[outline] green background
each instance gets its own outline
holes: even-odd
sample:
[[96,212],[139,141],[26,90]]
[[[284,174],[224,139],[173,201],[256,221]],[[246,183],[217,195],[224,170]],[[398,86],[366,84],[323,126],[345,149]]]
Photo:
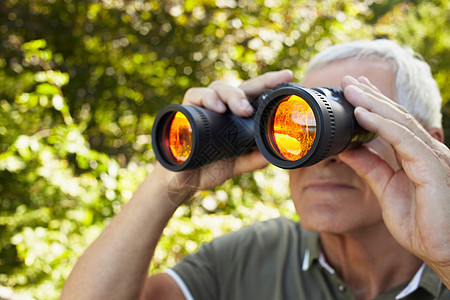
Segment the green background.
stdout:
[[[149,1],[2,0],[0,11],[0,284],[37,299],[55,299],[76,260],[126,202],[155,161],[150,142],[150,134],[155,114],[165,105],[181,102],[184,93],[189,87],[206,86],[214,80],[224,80],[234,84],[267,71],[288,68],[294,71],[296,81],[301,80],[306,62],[317,52],[333,44],[359,39],[390,38],[410,46],[430,64],[446,104],[449,98],[450,62],[449,1],[377,1],[370,0],[289,1],[285,0]],[[230,180],[216,189],[199,193],[186,205],[179,208],[167,228],[156,251],[150,272],[156,272],[174,264],[185,254],[196,250],[200,244],[216,236],[254,222],[281,215],[296,219],[288,191],[286,173],[274,167]],[[448,103],[443,110],[445,118],[444,128],[450,128],[450,108]]]

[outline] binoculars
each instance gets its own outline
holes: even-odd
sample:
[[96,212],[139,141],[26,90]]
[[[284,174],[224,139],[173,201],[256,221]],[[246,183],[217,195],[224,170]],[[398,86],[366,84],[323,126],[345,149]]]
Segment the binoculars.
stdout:
[[229,109],[223,115],[197,106],[185,105],[168,105],[157,114],[152,130],[152,143],[156,158],[165,168],[175,171],[197,168],[216,161],[233,157],[258,149],[270,163],[285,169],[290,169],[313,165],[330,156],[335,155],[347,149],[356,147],[373,139],[375,134],[367,131],[358,125],[353,113],[354,108],[345,98],[342,90],[333,88],[317,88],[309,89],[295,83],[283,83],[270,90],[265,90],[250,102],[256,112],[250,117],[244,118],[234,115]]

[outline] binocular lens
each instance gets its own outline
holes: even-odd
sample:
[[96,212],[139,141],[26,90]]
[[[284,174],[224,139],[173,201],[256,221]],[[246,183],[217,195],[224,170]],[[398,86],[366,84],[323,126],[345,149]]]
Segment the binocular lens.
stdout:
[[316,135],[316,120],[313,111],[307,102],[297,95],[290,95],[281,101],[276,108],[275,111],[270,128],[272,132],[272,144],[275,145],[274,149],[281,158],[292,161],[300,160],[311,148],[314,142]]
[[172,154],[176,161],[179,165],[186,161],[191,154],[192,144],[192,129],[190,124],[186,116],[182,112],[178,111],[173,118],[170,127],[168,135],[169,135],[169,146]]

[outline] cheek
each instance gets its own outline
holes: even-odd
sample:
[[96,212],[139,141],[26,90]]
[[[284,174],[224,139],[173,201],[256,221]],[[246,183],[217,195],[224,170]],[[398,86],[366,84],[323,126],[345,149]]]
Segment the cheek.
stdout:
[[297,169],[289,170],[289,185],[292,196],[293,196],[299,193],[303,187],[303,185],[302,184],[306,181],[302,179],[309,174],[311,174],[308,176],[312,176],[311,172],[309,171],[309,167],[305,167],[307,168],[301,168]]
[[302,204],[308,203],[308,197],[305,197],[303,191],[305,179],[305,176],[312,176],[312,174],[308,173],[308,168],[300,168],[302,169],[289,170],[289,186],[291,195],[291,199],[292,199],[297,212],[300,216],[300,211],[302,208]]

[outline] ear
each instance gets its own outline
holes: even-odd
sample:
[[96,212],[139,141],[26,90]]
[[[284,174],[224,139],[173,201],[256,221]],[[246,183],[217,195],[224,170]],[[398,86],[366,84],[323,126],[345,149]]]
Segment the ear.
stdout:
[[444,141],[444,133],[442,128],[429,128],[431,129],[427,129],[428,133],[434,138],[441,142],[442,144]]

